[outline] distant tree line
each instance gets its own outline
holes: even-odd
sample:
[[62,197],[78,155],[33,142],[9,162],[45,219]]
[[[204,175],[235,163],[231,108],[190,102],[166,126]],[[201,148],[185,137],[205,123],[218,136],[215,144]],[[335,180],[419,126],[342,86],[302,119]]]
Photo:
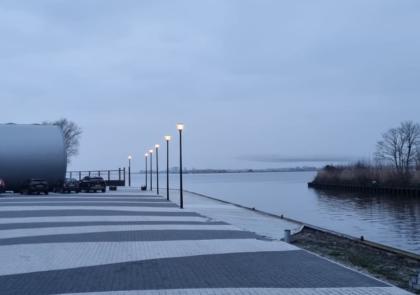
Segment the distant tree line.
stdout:
[[381,140],[377,142],[374,163],[360,162],[351,165],[339,166],[327,166],[318,173],[314,181],[316,183],[328,184],[377,185],[406,186],[420,186],[420,124],[409,121],[401,123],[397,128],[392,128],[383,134]]

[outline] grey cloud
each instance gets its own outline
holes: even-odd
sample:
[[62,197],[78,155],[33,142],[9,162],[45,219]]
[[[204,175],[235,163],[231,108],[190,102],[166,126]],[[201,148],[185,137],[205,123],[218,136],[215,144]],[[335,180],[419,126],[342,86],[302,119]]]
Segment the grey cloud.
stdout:
[[311,156],[291,156],[269,155],[244,155],[237,158],[240,160],[255,162],[276,163],[283,163],[314,162],[349,162],[357,160],[353,157],[349,156],[335,156],[327,155],[321,156],[317,155]]
[[[67,117],[79,123],[84,128],[80,156],[73,161],[74,168],[93,169],[124,165],[127,153],[135,155],[134,165],[142,166],[139,159],[146,149],[161,139],[163,133],[174,133],[174,122],[184,121],[187,127],[185,133],[186,166],[198,167],[226,167],[263,166],[282,161],[289,165],[298,160],[346,160],[328,155],[348,155],[352,158],[368,157],[372,154],[376,141],[382,132],[404,120],[418,120],[420,84],[417,77],[420,70],[420,3],[416,0],[332,1],[222,0],[194,1],[88,0],[59,1],[55,0],[25,1],[6,0],[0,3],[0,99],[3,121],[30,123]],[[249,161],[238,159],[238,155],[256,155],[255,150],[267,155],[295,155],[291,157],[276,156]],[[308,157],[308,149],[311,155],[327,155],[323,157]]]

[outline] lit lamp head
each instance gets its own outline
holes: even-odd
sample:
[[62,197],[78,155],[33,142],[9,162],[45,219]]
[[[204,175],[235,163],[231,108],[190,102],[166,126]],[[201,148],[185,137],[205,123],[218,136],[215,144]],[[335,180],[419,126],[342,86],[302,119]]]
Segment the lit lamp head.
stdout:
[[145,157],[148,157],[148,153],[145,153]]
[[166,141],[170,141],[171,140],[171,136],[168,135],[164,137]]
[[179,122],[176,126],[178,128],[176,129],[180,131],[184,130],[184,124],[180,123]]
[[161,146],[158,144],[156,144],[155,147],[157,149]]
[[151,154],[153,154],[153,149],[150,149],[149,152]]
[[132,156],[130,154],[128,157],[128,160],[132,160]]

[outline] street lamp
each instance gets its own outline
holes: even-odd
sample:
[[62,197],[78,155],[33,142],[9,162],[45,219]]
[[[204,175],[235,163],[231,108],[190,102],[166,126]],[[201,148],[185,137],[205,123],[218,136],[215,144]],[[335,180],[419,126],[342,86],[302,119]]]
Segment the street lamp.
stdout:
[[128,164],[129,162],[128,169],[128,174],[129,178],[128,176],[129,187],[131,187],[131,163],[132,157],[130,154],[128,157]]
[[148,153],[145,153],[144,157],[145,155],[145,190],[147,190],[148,180],[148,167],[147,163],[148,159],[147,160],[148,156]]
[[167,191],[167,199],[169,202],[169,143],[171,139],[171,136],[168,135],[164,137],[166,142],[167,148],[167,165],[166,169]]
[[179,131],[179,144],[180,162],[180,169],[179,173],[180,177],[180,208],[183,209],[183,176],[182,157],[182,132],[184,129],[184,124],[180,123],[179,122],[176,126],[178,131]]
[[152,162],[153,154],[153,149],[151,149],[149,150],[150,158],[150,189],[152,192],[153,188],[153,183],[152,179],[153,175],[153,168],[152,164],[153,160]]
[[157,187],[157,195],[159,195],[159,151],[160,145],[158,144],[155,145],[156,153],[156,171]]

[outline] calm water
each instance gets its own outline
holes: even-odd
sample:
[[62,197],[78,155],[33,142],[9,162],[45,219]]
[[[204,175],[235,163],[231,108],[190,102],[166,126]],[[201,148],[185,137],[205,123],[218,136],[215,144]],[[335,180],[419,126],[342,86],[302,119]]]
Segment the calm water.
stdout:
[[[185,175],[185,189],[205,194],[265,211],[293,218],[308,223],[355,236],[363,236],[367,239],[411,251],[420,254],[420,199],[391,196],[375,196],[350,193],[345,194],[332,192],[322,192],[307,188],[307,182],[313,179],[315,172],[283,172],[281,173],[221,174],[207,174]],[[171,176],[171,181],[175,188],[177,183],[175,176]],[[136,175],[136,182],[143,180],[143,176]],[[160,181],[163,185],[165,179],[162,174]]]

